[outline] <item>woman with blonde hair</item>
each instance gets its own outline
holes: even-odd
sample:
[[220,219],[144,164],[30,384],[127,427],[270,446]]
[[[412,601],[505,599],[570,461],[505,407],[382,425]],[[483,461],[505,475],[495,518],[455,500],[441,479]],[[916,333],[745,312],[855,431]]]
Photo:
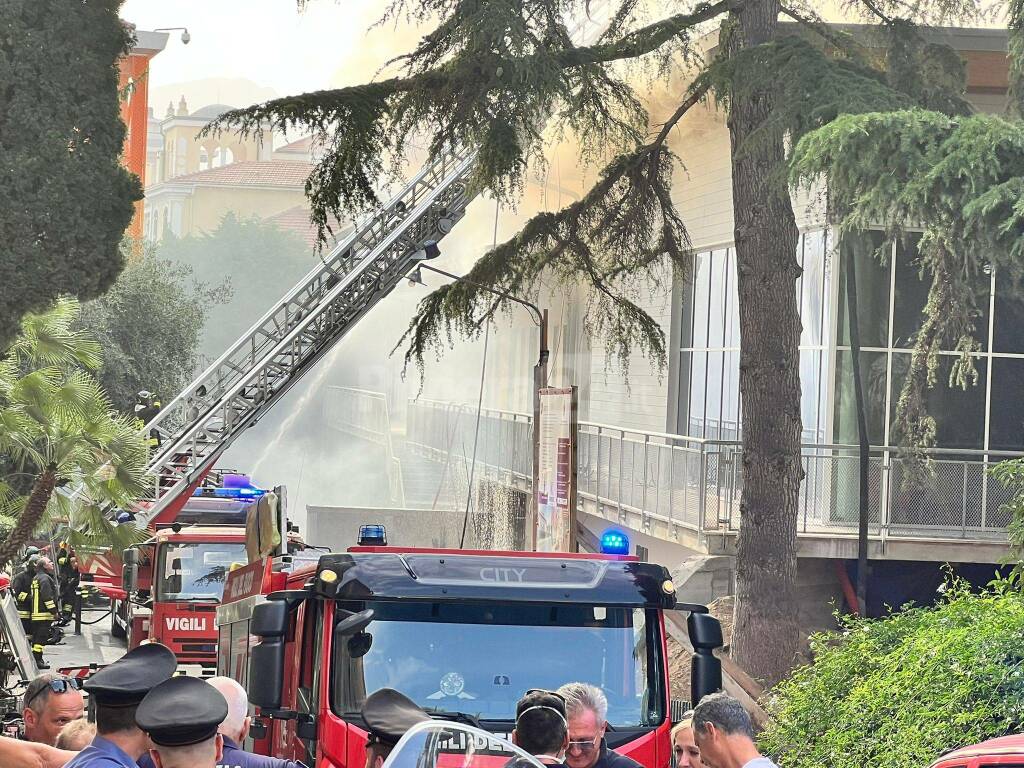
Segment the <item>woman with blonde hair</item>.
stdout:
[[704,764],[701,759],[699,750],[695,743],[692,725],[692,719],[693,711],[691,710],[686,713],[681,721],[671,729],[671,740],[673,751],[673,765],[677,768],[705,768]]

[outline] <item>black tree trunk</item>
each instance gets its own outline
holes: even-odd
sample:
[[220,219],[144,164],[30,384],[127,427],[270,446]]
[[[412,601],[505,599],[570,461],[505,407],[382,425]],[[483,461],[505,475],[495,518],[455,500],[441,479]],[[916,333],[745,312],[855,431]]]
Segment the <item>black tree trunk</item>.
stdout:
[[[737,587],[732,655],[752,677],[772,685],[789,671],[799,644],[795,582],[797,568],[796,545],[799,490],[803,475],[800,454],[801,421],[799,367],[800,316],[795,286],[801,270],[797,261],[798,231],[784,175],[785,147],[783,136],[748,138],[766,123],[774,107],[771,93],[733,94],[729,106],[728,124],[731,136],[733,195],[741,343],[739,383],[742,401],[742,449],[743,483],[737,559]],[[780,6],[778,0],[753,0],[736,13],[726,44],[731,53],[770,41],[775,37]]]

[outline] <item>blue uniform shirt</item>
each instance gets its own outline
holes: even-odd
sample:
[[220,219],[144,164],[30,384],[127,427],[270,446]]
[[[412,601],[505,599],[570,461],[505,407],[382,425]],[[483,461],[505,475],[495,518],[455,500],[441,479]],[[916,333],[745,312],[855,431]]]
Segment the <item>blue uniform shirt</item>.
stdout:
[[244,751],[231,739],[223,736],[223,755],[216,768],[300,768],[304,764],[279,758],[256,754]]
[[112,742],[101,736],[97,735],[89,746],[80,752],[66,764],[64,768],[137,768],[137,763],[126,753]]

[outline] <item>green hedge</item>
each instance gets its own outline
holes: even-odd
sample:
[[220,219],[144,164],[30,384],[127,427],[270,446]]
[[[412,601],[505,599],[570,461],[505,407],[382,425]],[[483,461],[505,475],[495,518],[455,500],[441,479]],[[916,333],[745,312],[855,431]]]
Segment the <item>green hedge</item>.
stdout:
[[812,637],[813,664],[797,670],[774,690],[768,705],[773,720],[761,737],[762,750],[777,757],[784,768],[863,768],[870,765],[891,768],[920,768],[950,749],[1021,730],[1024,725],[1024,599],[1009,582],[980,594],[972,594],[964,583],[952,582],[936,608],[910,609],[879,620],[846,619],[841,631]]

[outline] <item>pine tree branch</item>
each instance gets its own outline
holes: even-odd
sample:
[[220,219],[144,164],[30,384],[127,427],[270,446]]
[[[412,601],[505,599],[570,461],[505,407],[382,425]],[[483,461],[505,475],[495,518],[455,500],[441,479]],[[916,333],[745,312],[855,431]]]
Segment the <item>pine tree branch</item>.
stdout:
[[820,19],[805,16],[792,8],[785,6],[781,6],[781,13],[795,21],[802,26],[810,30],[832,45],[836,49],[853,58],[860,60],[861,56],[856,50],[851,39],[834,31],[829,24]]

